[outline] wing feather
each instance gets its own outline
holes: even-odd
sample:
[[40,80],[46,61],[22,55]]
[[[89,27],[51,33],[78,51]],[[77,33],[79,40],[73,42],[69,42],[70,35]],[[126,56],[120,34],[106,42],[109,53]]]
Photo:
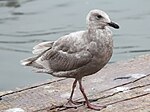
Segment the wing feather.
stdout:
[[93,56],[89,53],[91,52],[86,51],[82,51],[77,53],[74,53],[70,54],[66,52],[58,51],[50,49],[51,50],[47,51],[44,55],[42,55],[41,61],[47,61],[47,62],[52,70],[55,71],[63,71],[72,70],[80,67],[83,66],[91,61],[92,57]]

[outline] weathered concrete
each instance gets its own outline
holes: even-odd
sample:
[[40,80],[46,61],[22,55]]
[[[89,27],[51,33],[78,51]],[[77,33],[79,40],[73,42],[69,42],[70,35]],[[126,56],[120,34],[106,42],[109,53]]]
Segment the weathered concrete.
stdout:
[[[88,98],[91,99],[91,102],[96,104],[103,105],[108,105],[100,112],[150,112],[150,55],[145,55],[128,61],[124,61],[108,65],[103,69],[94,75],[87,77],[85,77],[83,82],[85,89],[86,93],[88,94]],[[73,79],[59,79],[50,82],[46,82],[42,84],[19,90],[10,94],[2,95],[2,100],[0,100],[0,109],[2,112],[6,110],[14,108],[15,109],[22,109],[28,112],[52,112],[56,111],[71,112],[95,112],[94,110],[88,109],[83,104],[76,109],[72,108],[64,108],[63,105],[67,100],[70,94],[72,85]],[[73,99],[79,102],[83,102],[84,100],[79,90],[77,88]]]

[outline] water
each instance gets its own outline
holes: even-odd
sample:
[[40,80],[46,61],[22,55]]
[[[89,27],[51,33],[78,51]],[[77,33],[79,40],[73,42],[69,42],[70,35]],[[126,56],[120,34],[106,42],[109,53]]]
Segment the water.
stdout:
[[115,62],[121,60],[125,60],[140,55],[145,54],[150,52],[150,26],[149,22],[150,18],[150,0],[121,0],[117,1],[109,0],[59,0],[55,1],[49,0],[1,0],[0,3],[0,91],[8,90],[29,85],[40,82],[44,82],[45,80],[53,78],[52,76],[48,75],[41,74],[37,74],[32,71],[31,70],[20,65],[20,60],[32,55],[31,52],[33,46],[40,42],[50,40],[55,40],[61,36],[73,31],[84,30],[86,27],[85,21],[85,17],[89,11],[89,10],[97,8],[98,9],[102,9],[108,13],[112,20],[118,22],[121,28],[117,30],[112,29],[114,34],[114,45],[115,45],[113,57],[112,57],[110,62]]

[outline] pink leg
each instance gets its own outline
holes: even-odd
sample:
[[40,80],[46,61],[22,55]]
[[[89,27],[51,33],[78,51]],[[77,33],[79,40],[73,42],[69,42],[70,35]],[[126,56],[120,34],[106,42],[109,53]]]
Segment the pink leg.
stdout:
[[79,84],[80,91],[81,91],[85,99],[85,101],[87,105],[88,108],[96,110],[100,110],[104,108],[106,108],[106,106],[97,106],[90,103],[84,91],[84,89],[81,82],[83,80],[79,79],[81,80],[78,80]]
[[77,80],[76,78],[74,82],[73,82],[71,94],[69,98],[67,104],[66,102],[65,107],[78,107],[76,105],[78,104],[72,100],[74,92],[75,86],[76,88]]
[[69,101],[73,102],[72,97],[73,99],[74,90],[76,86],[77,82],[77,80],[76,78],[74,82],[73,82],[71,94],[69,98]]

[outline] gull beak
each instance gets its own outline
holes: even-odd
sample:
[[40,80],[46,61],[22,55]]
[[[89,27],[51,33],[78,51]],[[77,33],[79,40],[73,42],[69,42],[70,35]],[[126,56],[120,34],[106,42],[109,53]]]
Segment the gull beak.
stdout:
[[111,22],[109,23],[108,24],[108,25],[116,29],[119,29],[119,25],[115,24],[117,23]]

